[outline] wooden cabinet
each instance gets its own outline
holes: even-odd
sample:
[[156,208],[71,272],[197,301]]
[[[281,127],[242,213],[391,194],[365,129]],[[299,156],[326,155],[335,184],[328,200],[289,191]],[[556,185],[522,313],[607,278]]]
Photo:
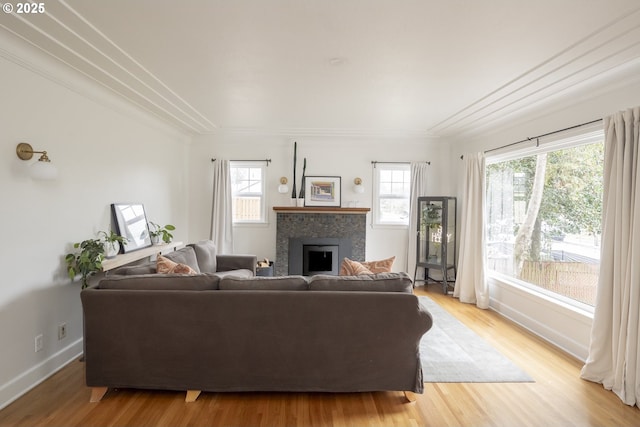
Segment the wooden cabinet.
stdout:
[[[455,255],[456,251],[456,197],[419,197],[417,205],[418,210],[416,268],[414,274],[414,282],[434,280],[442,283],[443,291],[446,295],[451,282],[451,287],[455,281],[456,269]],[[419,266],[425,269],[423,278],[416,278]],[[431,270],[437,270],[440,280],[430,277]]]

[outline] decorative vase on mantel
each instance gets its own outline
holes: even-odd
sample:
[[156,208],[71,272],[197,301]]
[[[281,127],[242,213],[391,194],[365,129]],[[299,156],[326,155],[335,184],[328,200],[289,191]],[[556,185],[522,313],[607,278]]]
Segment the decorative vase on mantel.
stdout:
[[300,190],[298,199],[297,204],[298,207],[302,207],[304,206],[305,196],[305,185],[306,165],[306,158],[305,156],[303,163],[303,171],[302,175],[301,188]]

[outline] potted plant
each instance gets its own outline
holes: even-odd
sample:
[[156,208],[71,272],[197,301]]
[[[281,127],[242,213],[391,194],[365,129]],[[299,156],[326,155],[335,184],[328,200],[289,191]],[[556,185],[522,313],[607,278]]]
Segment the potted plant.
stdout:
[[80,274],[82,277],[82,289],[88,287],[88,280],[90,276],[98,272],[102,271],[102,263],[105,258],[110,258],[115,257],[118,253],[120,248],[119,244],[127,245],[127,239],[118,235],[112,231],[108,233],[104,231],[98,231],[98,239],[88,239],[73,245],[74,248],[81,251],[67,254],[65,258],[67,265],[67,271],[71,280],[75,279],[76,275]]
[[168,224],[163,227],[153,222],[149,221],[150,233],[151,239],[153,244],[158,244],[161,238],[165,243],[170,243],[173,237],[173,235],[169,232],[175,230],[175,226]]
[[105,250],[105,258],[113,258],[119,253],[120,249],[120,244],[125,245],[127,244],[127,239],[111,231],[108,233],[104,231],[99,231],[97,236],[103,236],[103,243]]
[[74,248],[81,250],[76,253],[70,253],[66,255],[65,260],[67,264],[67,271],[70,278],[73,281],[78,273],[82,276],[82,289],[88,287],[88,278],[97,272],[102,271],[102,263],[105,257],[105,251],[104,242],[100,239],[88,239],[74,244]]

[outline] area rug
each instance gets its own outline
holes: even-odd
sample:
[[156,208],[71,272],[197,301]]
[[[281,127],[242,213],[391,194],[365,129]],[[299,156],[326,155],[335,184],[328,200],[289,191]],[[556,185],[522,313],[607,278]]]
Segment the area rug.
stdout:
[[437,383],[468,382],[473,383],[516,382],[533,382],[532,378],[478,335],[463,324],[427,296],[419,296],[420,303],[427,308],[432,315],[434,321],[433,326],[423,337],[420,343],[420,350],[424,382]]

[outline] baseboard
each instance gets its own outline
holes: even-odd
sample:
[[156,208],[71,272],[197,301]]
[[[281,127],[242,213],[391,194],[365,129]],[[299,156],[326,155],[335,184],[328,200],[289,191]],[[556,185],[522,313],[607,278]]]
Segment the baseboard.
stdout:
[[[591,324],[592,320],[581,314],[557,305],[522,290],[504,285],[498,285],[501,291],[496,297],[492,296],[490,302],[490,308],[510,320],[534,334],[583,362],[587,359]],[[504,292],[510,293],[508,297]]]
[[496,306],[492,306],[491,309],[530,332],[581,361],[585,362],[588,352],[588,348],[582,344],[577,342],[568,336],[559,333],[553,329],[526,315],[503,304],[497,304]]
[[24,372],[1,386],[0,387],[0,410],[1,410],[41,383],[71,362],[77,359],[83,352],[83,339],[81,338],[71,344],[30,369]]

